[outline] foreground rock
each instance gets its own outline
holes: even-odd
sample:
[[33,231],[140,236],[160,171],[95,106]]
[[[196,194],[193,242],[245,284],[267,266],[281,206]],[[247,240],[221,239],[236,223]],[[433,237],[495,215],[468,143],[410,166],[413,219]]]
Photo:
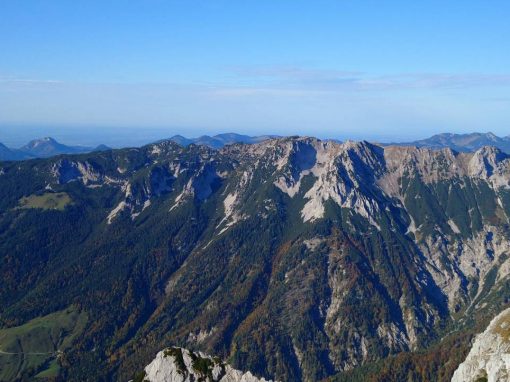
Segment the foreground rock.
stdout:
[[472,348],[466,359],[458,368],[453,375],[452,382],[474,382],[478,381],[499,382],[510,380],[510,309],[506,309],[495,318],[491,322],[486,330],[477,336]]
[[201,353],[195,353],[186,349],[178,348],[168,348],[158,353],[155,359],[144,369],[145,375],[139,375],[139,380],[154,382],[182,382],[201,381],[228,382],[270,382],[264,379],[260,379],[254,376],[249,372],[244,373],[233,368],[216,357],[207,356]]

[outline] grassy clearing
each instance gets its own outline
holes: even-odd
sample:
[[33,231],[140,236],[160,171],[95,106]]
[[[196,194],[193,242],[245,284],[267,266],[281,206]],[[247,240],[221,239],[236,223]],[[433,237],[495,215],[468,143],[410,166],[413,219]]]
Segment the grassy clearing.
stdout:
[[0,330],[0,381],[7,381],[16,380],[22,377],[35,377],[46,378],[58,375],[60,369],[56,358],[58,350],[63,351],[69,347],[75,338],[83,332],[87,319],[86,314],[80,313],[73,308],[72,308],[34,319],[20,326]]
[[52,359],[54,360],[51,360],[46,368],[35,376],[35,378],[39,379],[43,379],[54,378],[58,376],[60,372],[60,367],[58,363],[57,359]]
[[63,192],[55,193],[50,192],[40,195],[32,195],[24,197],[19,200],[19,208],[26,209],[31,209],[31,208],[47,210],[64,210],[66,206],[72,204],[72,199],[67,193]]

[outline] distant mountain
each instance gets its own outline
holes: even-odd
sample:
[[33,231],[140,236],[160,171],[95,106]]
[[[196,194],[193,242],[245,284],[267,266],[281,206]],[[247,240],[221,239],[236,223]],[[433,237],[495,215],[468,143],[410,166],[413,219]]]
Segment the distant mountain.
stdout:
[[[35,139],[18,149],[10,148],[0,143],[0,161],[21,160],[36,158],[46,158],[63,154],[78,154],[82,153],[107,151],[112,149],[105,145],[100,145],[94,148],[83,146],[69,146],[61,143],[50,137],[43,137],[45,138]],[[226,145],[236,143],[247,143],[251,144],[261,142],[277,136],[250,136],[233,133],[226,133],[213,136],[204,135],[196,138],[187,138],[178,134],[170,138],[170,140],[184,147],[191,144],[202,145],[217,149],[221,148]]]
[[8,148],[8,147],[1,143],[0,144],[0,161],[13,160],[20,160],[32,158],[29,154],[20,151],[20,150]]
[[58,142],[54,139],[50,137],[44,137],[46,138],[36,139],[31,141],[26,145],[19,149],[24,152],[29,154],[34,157],[40,157],[42,158],[49,157],[61,154],[69,154],[89,152],[93,150],[89,147],[75,146],[69,146],[62,144]]
[[435,149],[446,148],[450,148],[459,152],[470,152],[475,151],[484,146],[494,146],[507,153],[510,153],[510,136],[499,137],[489,131],[488,133],[453,134],[449,133],[438,134],[426,139],[403,143],[395,143],[395,145],[404,146],[411,146],[431,148]]
[[[473,152],[485,146],[493,146],[498,148],[505,153],[510,153],[510,136],[503,137],[499,137],[489,131],[488,133],[480,133],[458,134],[448,133],[438,134],[426,139],[408,142],[400,142],[385,144],[385,146],[393,145],[404,146],[414,146],[434,149],[449,148],[459,152]],[[262,142],[266,140],[280,137],[275,135],[250,136],[233,133],[225,133],[212,136],[205,135],[195,138],[188,138],[181,135],[176,135],[170,138],[170,140],[180,145],[185,147],[191,144],[204,145],[216,149],[235,143],[243,143],[252,144]],[[340,143],[342,142],[331,138],[330,141]]]
[[112,148],[103,144],[98,145],[98,146],[91,150],[91,152],[95,152],[106,151],[113,149]]
[[176,135],[170,138],[170,140],[182,146],[187,146],[191,144],[204,145],[215,149],[222,148],[223,146],[235,143],[245,143],[249,144],[258,143],[272,138],[276,138],[276,135],[250,136],[233,133],[225,133],[212,136],[204,135],[197,138],[187,138],[180,135]]
[[19,160],[38,158],[45,158],[63,154],[74,154],[104,151],[111,150],[111,148],[105,145],[100,145],[94,148],[83,146],[68,146],[60,143],[50,137],[44,137],[46,138],[36,139],[31,141],[27,144],[18,149],[10,148],[1,143],[0,144],[0,161]]

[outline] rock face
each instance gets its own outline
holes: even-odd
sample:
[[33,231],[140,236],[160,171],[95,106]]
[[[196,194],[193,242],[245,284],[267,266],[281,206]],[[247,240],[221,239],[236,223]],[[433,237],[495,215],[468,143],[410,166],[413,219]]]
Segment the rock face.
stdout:
[[154,382],[191,382],[198,381],[221,382],[272,382],[262,378],[260,379],[254,376],[249,372],[244,373],[231,367],[231,366],[222,362],[219,358],[215,358],[199,353],[195,353],[186,349],[173,347],[175,348],[168,348],[158,353],[155,358],[144,370],[145,374],[143,381]]
[[471,350],[466,359],[458,368],[453,375],[452,382],[476,382],[480,381],[497,382],[505,382],[510,380],[510,309],[506,309],[493,319],[485,331],[477,336]]

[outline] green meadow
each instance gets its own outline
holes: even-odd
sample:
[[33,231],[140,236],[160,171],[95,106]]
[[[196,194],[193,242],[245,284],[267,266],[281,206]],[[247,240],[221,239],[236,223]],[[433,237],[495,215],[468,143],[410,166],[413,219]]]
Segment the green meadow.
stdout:
[[38,209],[49,210],[64,210],[66,206],[72,203],[72,199],[67,193],[63,192],[55,193],[50,192],[40,195],[32,195],[24,197],[19,200],[19,208],[26,209],[34,208]]
[[29,375],[35,378],[49,378],[56,377],[60,370],[58,359],[71,344],[76,337],[83,332],[87,319],[86,314],[78,312],[74,307],[42,317],[36,318],[22,325],[10,328],[0,329],[0,381],[11,381]]

